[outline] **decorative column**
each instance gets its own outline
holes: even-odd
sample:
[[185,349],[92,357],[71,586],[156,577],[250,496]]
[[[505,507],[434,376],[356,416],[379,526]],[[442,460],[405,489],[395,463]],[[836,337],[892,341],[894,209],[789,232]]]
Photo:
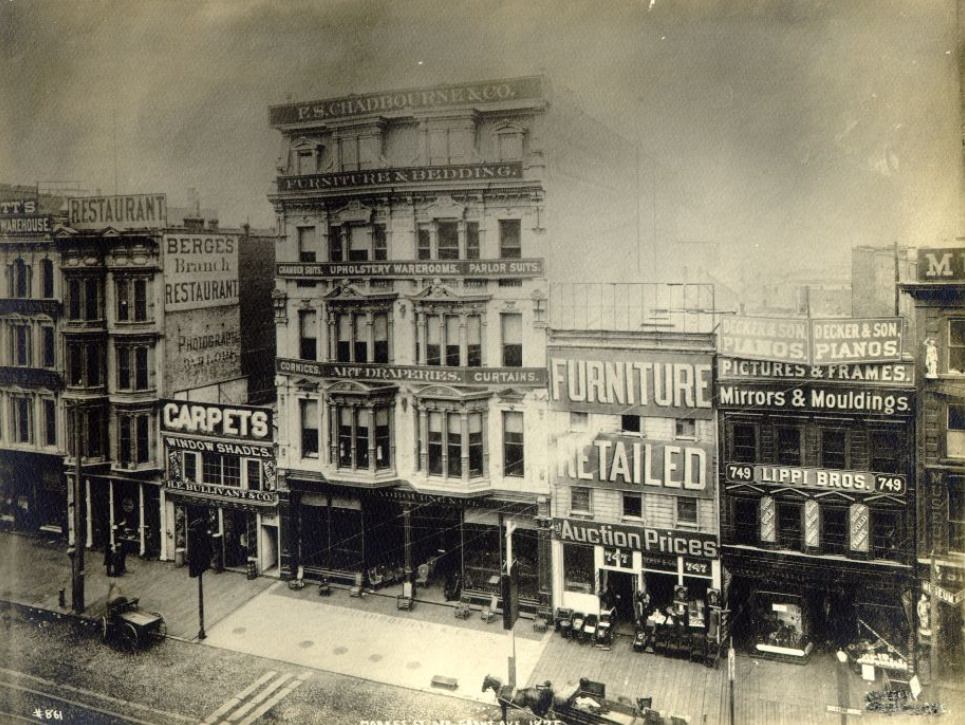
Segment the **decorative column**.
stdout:
[[403,505],[404,546],[404,567],[406,580],[410,579],[413,570],[412,563],[411,536],[411,505],[407,503]]
[[372,309],[365,310],[366,340],[367,348],[366,346],[367,360],[357,360],[356,362],[366,363],[374,360],[374,348],[375,344],[374,333],[374,314]]
[[760,542],[774,545],[777,541],[776,520],[776,506],[774,498],[770,496],[762,496],[760,502]]
[[817,501],[813,499],[808,499],[804,505],[804,539],[805,551],[812,552],[819,550],[820,546],[820,528],[821,522],[820,507]]
[[420,470],[428,475],[428,453],[427,449],[428,429],[428,414],[425,408],[420,404],[417,409],[418,413],[418,433],[417,437],[418,445],[418,449],[417,454],[419,457]]
[[469,413],[464,407],[460,413],[461,451],[461,476],[463,483],[468,485],[470,460],[469,453]]
[[868,507],[860,503],[854,503],[850,508],[849,523],[849,547],[852,554],[862,555],[866,557],[870,555],[870,516]]
[[[369,417],[369,424],[367,446],[368,444],[368,472],[374,475],[376,470],[376,419],[374,403],[368,402],[365,407]],[[369,315],[371,319],[371,313]]]

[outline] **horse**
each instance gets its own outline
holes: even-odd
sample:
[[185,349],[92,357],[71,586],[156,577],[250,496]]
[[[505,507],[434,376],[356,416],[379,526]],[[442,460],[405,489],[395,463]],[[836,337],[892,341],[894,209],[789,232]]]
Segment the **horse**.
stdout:
[[487,675],[483,681],[481,691],[484,692],[488,689],[492,689],[503,711],[503,718],[505,722],[507,708],[528,709],[538,717],[542,718],[551,710],[554,704],[554,693],[551,682],[547,681],[544,685],[530,688],[522,688],[514,690],[510,687],[504,687],[500,679],[492,675]]

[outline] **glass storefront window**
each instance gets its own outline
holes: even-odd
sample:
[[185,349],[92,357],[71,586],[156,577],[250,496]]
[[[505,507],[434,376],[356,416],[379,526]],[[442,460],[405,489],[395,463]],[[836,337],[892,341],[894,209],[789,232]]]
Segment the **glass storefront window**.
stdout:
[[564,544],[563,549],[564,589],[568,591],[592,594],[594,590],[594,547],[569,544]]

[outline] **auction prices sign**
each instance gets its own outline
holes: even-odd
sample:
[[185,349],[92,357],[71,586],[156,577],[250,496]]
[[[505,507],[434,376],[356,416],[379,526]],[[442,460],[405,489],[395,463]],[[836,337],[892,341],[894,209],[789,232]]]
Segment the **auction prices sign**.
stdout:
[[132,229],[160,229],[167,225],[166,194],[138,194],[136,195],[78,197],[68,199],[68,226],[78,230],[95,230],[111,227],[119,230]]
[[596,545],[641,551],[647,554],[660,554],[711,559],[718,557],[718,545],[716,535],[701,532],[628,526],[617,524],[610,524],[593,521],[563,518],[553,520],[553,530],[555,538],[564,543],[574,543]]
[[551,407],[557,410],[671,417],[690,417],[707,419],[712,417],[712,359],[709,354],[693,353],[676,353],[634,349],[608,350],[564,347],[550,347],[548,355]]
[[394,90],[375,93],[337,97],[321,100],[272,106],[269,110],[270,123],[274,125],[353,117],[366,115],[439,108],[451,106],[506,102],[540,98],[542,94],[541,77],[531,76],[511,79],[484,81],[451,85],[441,85],[427,88]]
[[334,263],[280,263],[276,265],[277,276],[307,278],[347,277],[384,278],[421,276],[442,277],[483,277],[516,278],[537,277],[543,275],[543,259],[521,259],[509,260],[495,259],[490,260],[428,261],[424,260]]
[[545,368],[482,368],[398,365],[372,363],[368,364],[331,362],[320,362],[278,358],[276,364],[276,371],[283,374],[304,375],[320,378],[341,378],[368,381],[438,383],[460,385],[501,385],[531,387],[545,387],[547,379]]
[[164,234],[163,243],[164,271],[164,301],[166,311],[182,311],[226,305],[237,305],[239,300],[238,261],[239,239],[237,235],[217,233],[186,233]]
[[498,181],[522,178],[522,164],[518,162],[506,162],[497,164],[477,164],[394,168],[293,176],[281,176],[277,178],[278,192],[323,191],[339,189],[390,186],[394,187],[435,182],[482,181]]
[[832,365],[814,365],[717,357],[717,376],[719,380],[734,379],[792,379],[862,383],[883,383],[891,385],[913,386],[915,381],[914,368],[912,363],[897,362],[840,364]]
[[559,480],[580,485],[589,485],[593,487],[655,492],[708,498],[713,495],[712,479],[713,446],[695,441],[658,441],[637,436],[599,435],[591,444],[583,446],[567,446],[564,440],[557,441],[557,474]]
[[809,468],[781,465],[757,464],[736,464],[726,465],[726,482],[731,483],[748,483],[774,485],[784,487],[823,490],[836,490],[844,492],[865,494],[886,493],[900,496],[907,492],[906,477],[900,474]]
[[914,410],[914,391],[894,389],[843,387],[810,382],[789,386],[785,383],[741,382],[720,381],[718,387],[718,408],[735,410],[756,409],[783,411],[805,411],[823,413],[839,413],[873,415],[912,415]]
[[895,361],[900,360],[902,349],[902,320],[895,318],[872,318],[821,320],[812,319],[726,317],[721,320],[718,341],[719,352],[727,357],[815,365],[823,365]]

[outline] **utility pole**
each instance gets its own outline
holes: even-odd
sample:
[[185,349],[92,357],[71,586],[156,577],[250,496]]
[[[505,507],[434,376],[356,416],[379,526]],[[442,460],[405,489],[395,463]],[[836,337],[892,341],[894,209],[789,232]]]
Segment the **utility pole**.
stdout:
[[900,292],[899,288],[900,280],[899,253],[899,248],[898,241],[895,239],[894,246],[894,284],[895,288],[894,293],[894,311],[896,317],[900,317]]
[[930,662],[930,680],[932,684],[936,684],[940,676],[939,667],[938,646],[941,637],[940,630],[938,600],[936,593],[938,589],[938,568],[933,548],[931,553],[930,576],[931,590],[929,594],[930,600],[930,616],[931,639]]
[[77,403],[73,406],[75,469],[71,485],[73,503],[72,522],[74,531],[73,548],[69,550],[72,566],[72,609],[75,614],[82,614],[85,609],[85,559],[84,555],[86,543],[83,509],[84,502],[82,493],[81,472],[82,444],[81,417],[81,406]]

